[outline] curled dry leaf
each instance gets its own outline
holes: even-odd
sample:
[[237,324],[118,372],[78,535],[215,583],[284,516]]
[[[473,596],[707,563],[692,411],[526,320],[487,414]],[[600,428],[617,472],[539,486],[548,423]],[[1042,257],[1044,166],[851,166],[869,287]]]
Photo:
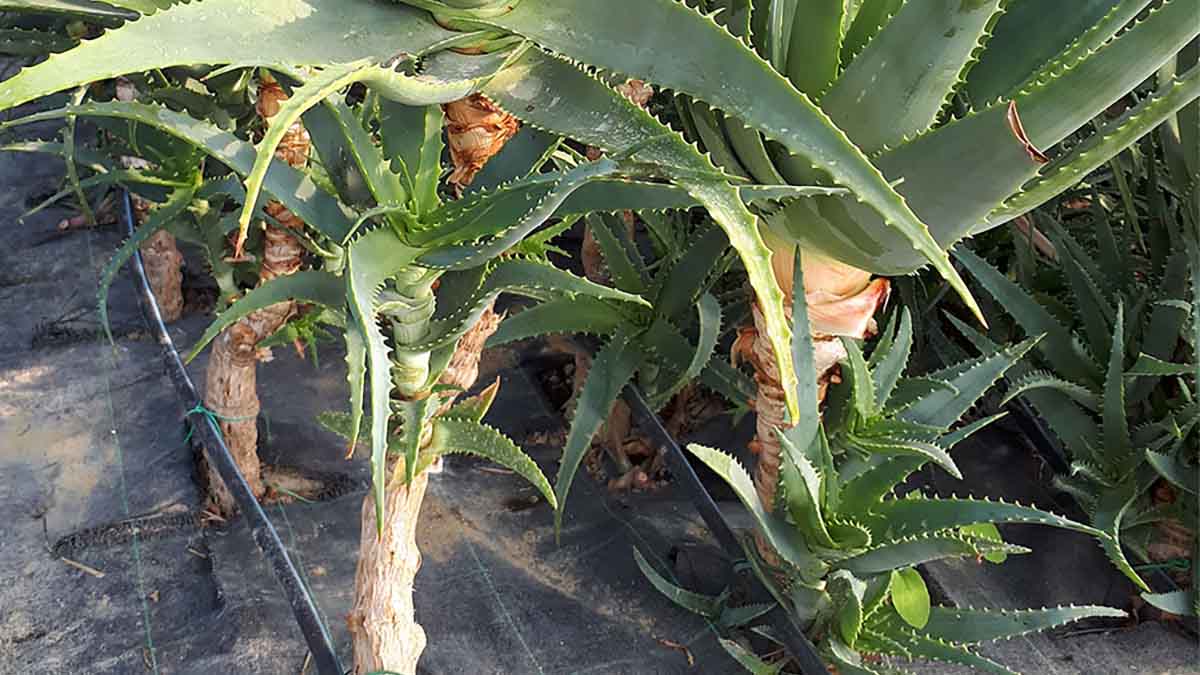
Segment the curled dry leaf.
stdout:
[[447,181],[459,189],[469,186],[476,175],[492,157],[499,153],[504,146],[518,131],[520,124],[516,118],[502,110],[480,93],[443,105],[445,112],[448,144],[454,169]]

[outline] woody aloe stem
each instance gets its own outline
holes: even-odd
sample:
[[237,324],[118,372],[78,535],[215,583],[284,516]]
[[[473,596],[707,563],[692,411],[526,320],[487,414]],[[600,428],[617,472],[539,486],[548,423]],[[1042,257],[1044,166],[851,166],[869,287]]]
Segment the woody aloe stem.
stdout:
[[[255,495],[261,497],[266,491],[258,451],[257,416],[261,406],[257,392],[257,361],[271,358],[268,351],[259,349],[258,344],[284,326],[296,313],[296,302],[288,301],[269,306],[246,317],[224,331],[215,341],[206,372],[205,405],[217,415],[227,445]],[[278,202],[272,200],[264,209],[278,224],[264,223],[263,248],[259,276],[259,284],[297,272],[303,265],[303,246],[291,231],[302,231],[306,224]],[[276,157],[296,167],[307,165],[311,142],[308,133],[301,123],[296,123],[287,132],[276,153]],[[277,82],[266,77],[260,82],[257,112],[268,125],[287,96]],[[210,504],[221,515],[227,517],[235,512],[236,505],[223,481],[210,462],[206,462]]]

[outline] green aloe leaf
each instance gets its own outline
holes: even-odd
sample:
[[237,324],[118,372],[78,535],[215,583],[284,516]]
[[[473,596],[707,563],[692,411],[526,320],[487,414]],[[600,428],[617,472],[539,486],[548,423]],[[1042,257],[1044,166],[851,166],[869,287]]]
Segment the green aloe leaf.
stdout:
[[1009,610],[965,609],[939,606],[931,609],[928,622],[921,631],[929,636],[955,643],[971,645],[990,641],[1006,639],[1050,629],[1087,618],[1127,618],[1127,613],[1121,610],[1102,606],[1072,606],[1035,609]]
[[818,101],[838,75],[841,66],[840,55],[843,38],[843,27],[848,9],[846,0],[817,0],[800,2],[802,11],[795,11],[790,30],[786,67],[777,69],[785,73],[795,88]]
[[1165,593],[1143,593],[1141,597],[1147,602],[1162,611],[1177,615],[1194,617],[1200,614],[1200,609],[1194,591],[1179,590]]
[[611,177],[618,173],[619,165],[606,157],[596,161],[583,164],[563,174],[554,186],[540,201],[527,205],[526,210],[517,220],[501,221],[486,241],[476,244],[449,245],[450,241],[436,240],[427,244],[432,250],[421,257],[421,265],[443,269],[465,269],[484,264],[509,249],[554,215],[559,208],[572,193],[591,181]]
[[923,499],[899,499],[887,500],[872,507],[867,519],[871,520],[891,536],[900,537],[917,535],[923,532],[953,528],[980,523],[1018,523],[1046,525],[1079,532],[1100,538],[1105,537],[1104,533],[1093,527],[1036,508],[985,499],[965,498],[947,498]]
[[1143,376],[1156,377],[1189,375],[1195,372],[1195,366],[1191,364],[1170,363],[1144,353],[1139,355],[1137,361],[1125,373],[1125,377],[1136,376]]
[[486,459],[512,471],[535,487],[552,508],[557,508],[556,496],[548,480],[535,462],[514,443],[498,430],[473,420],[450,417],[437,417],[432,422],[432,434],[428,451],[434,457],[449,454],[469,454]]
[[[965,534],[994,541],[1002,541],[1002,537],[996,525],[990,522],[984,522],[961,526],[958,530]],[[996,552],[985,554],[984,559],[995,564],[1003,564],[1007,559],[1007,554],[1002,552]]]
[[[538,44],[579,61],[648,80],[720,108],[813,163],[878,211],[887,227],[895,229],[948,280],[978,316],[978,309],[950,260],[926,227],[860,150],[816,106],[742,42],[707,17],[674,0],[611,0],[602,5],[586,0],[526,0],[510,12],[487,22],[492,25],[529,38]],[[664,60],[630,46],[653,41],[661,31],[671,31],[676,48],[672,59]]]
[[1007,553],[1026,553],[1029,549],[998,542],[975,539],[952,533],[928,534],[882,542],[865,552],[837,562],[834,567],[850,571],[857,575],[870,575],[888,573],[894,570],[945,558],[972,557],[995,551],[1003,550]]
[[1197,494],[1196,469],[1185,464],[1178,458],[1147,450],[1145,454],[1148,462],[1158,474],[1177,487],[1193,494]]
[[476,395],[458,402],[446,413],[445,417],[465,420],[471,422],[480,423],[487,414],[494,402],[500,387],[500,379],[498,375],[493,384],[486,387]]
[[1120,29],[1149,4],[1151,0],[1083,0],[1073,3],[1070,11],[1052,21],[1045,21],[1045,5],[1039,0],[1010,0],[1006,5],[1006,11],[998,22],[979,63],[970,71],[965,90],[977,107],[1012,93],[1050,63],[1065,65],[1073,61],[1065,58],[1070,54],[1093,49]]
[[438,187],[442,171],[442,137],[444,114],[440,105],[420,106],[409,106],[385,99],[379,101],[377,117],[380,128],[380,138],[386,155],[399,165],[398,169],[406,176],[410,187],[410,194],[419,215],[427,216],[430,211],[440,206]]
[[399,5],[361,0],[267,0],[250,7],[240,0],[206,0],[177,4],[81,43],[78,47],[24,70],[0,85],[0,109],[8,109],[44,95],[130,73],[197,64],[279,67],[348,63],[368,58],[381,63],[401,51],[417,54],[455,35],[439,27],[428,13]]
[[947,451],[934,443],[913,439],[898,437],[865,437],[853,435],[847,438],[849,443],[869,453],[877,453],[885,455],[914,455],[920,457],[925,461],[930,461],[941,467],[956,478],[961,479],[962,475],[960,470]]
[[903,4],[903,0],[863,0],[859,9],[848,29],[842,43],[841,58],[842,63],[850,63],[853,59],[891,18]]
[[[976,653],[965,646],[931,637],[918,633],[909,627],[897,615],[889,614],[888,621],[877,619],[878,628],[874,625],[868,635],[875,638],[870,646],[879,653],[965,665],[973,669],[999,675],[1020,675],[1015,672],[990,659]],[[880,639],[880,633],[885,634],[887,639]]]
[[1200,22],[1195,22],[1195,6],[1187,0],[1169,0],[1150,11],[1148,15],[1070,66],[1048,73],[1026,86],[1015,98],[1028,139],[1038,148],[1047,148],[1059,142],[1092,119],[1097,113],[1156,73],[1163,64],[1173,59],[1181,49],[1200,34]]
[[325,271],[300,271],[293,274],[274,278],[250,291],[224,311],[211,323],[187,355],[185,362],[193,361],[204,348],[226,328],[254,312],[279,303],[292,300],[316,304],[337,312],[344,312],[346,307],[345,286],[341,279]]
[[820,424],[820,404],[815,361],[815,351],[809,318],[801,254],[797,249],[793,267],[793,319],[792,358],[796,371],[799,416],[794,420],[795,424],[785,432],[786,438],[795,448],[806,450],[811,447],[818,433]]
[[891,574],[891,597],[893,606],[896,611],[907,624],[918,629],[925,628],[930,618],[931,604],[929,591],[921,574],[914,567],[897,570],[893,570]]
[[596,213],[587,215],[585,220],[590,231],[601,252],[614,286],[626,292],[639,294],[645,292],[648,280],[645,273],[645,264],[633,243],[624,233],[624,222],[618,222],[616,217],[605,214]]
[[1077,183],[1094,170],[1101,167],[1135,141],[1153,130],[1189,103],[1200,97],[1200,68],[1194,67],[1178,79],[1160,86],[1152,96],[1143,101],[1116,120],[1108,122],[1087,139],[1047,165],[1016,194],[1012,196],[990,213],[971,231],[976,235],[1041,206]]
[[487,342],[487,346],[494,347],[525,339],[554,334],[586,334],[596,336],[610,335],[628,320],[610,303],[584,296],[575,298],[556,300],[540,303],[505,319]]
[[624,330],[619,330],[596,355],[577,402],[555,485],[558,506],[555,512],[555,530],[560,533],[567,496],[579,466],[594,436],[609,415],[616,401],[641,364],[644,358],[636,340]]
[[431,404],[437,404],[436,397],[432,396],[420,399],[400,401],[396,404],[400,419],[400,427],[399,449],[404,461],[405,475],[405,485],[410,485],[417,472],[417,466],[426,423],[431,411]]
[[633,550],[635,560],[639,568],[650,583],[657,590],[677,605],[691,612],[710,619],[716,619],[720,613],[718,598],[686,590],[669,581],[658,572],[645,558],[639,549],[635,546]]
[[1006,405],[1011,401],[1031,391],[1051,389],[1062,393],[1089,410],[1098,412],[1101,404],[1100,397],[1093,391],[1076,383],[1064,380],[1044,371],[1034,371],[1017,380],[1009,389],[1000,405]]
[[782,671],[783,663],[769,664],[739,643],[729,639],[719,638],[719,642],[724,650],[741,666],[752,675],[776,675]]
[[122,6],[130,3],[120,1],[111,3],[89,2],[85,0],[3,0],[0,4],[0,10],[9,10],[45,14],[58,14],[89,18],[95,20],[111,20],[134,19],[141,13],[138,9]]
[[975,52],[985,39],[987,30],[1001,11],[1002,0],[987,0],[965,3],[960,0],[927,0],[921,3],[905,3],[888,23],[846,67],[832,87],[820,100],[822,109],[866,152],[872,153],[925,131],[933,124],[965,74]]
[[791,520],[803,533],[808,540],[819,546],[831,549],[837,547],[826,526],[823,510],[822,487],[822,477],[818,470],[799,449],[792,445],[787,436],[778,431],[785,461],[782,462],[780,479],[784,497]]
[[[900,325],[893,341],[889,342],[881,357],[873,351],[871,375],[874,381],[875,397],[880,408],[886,405],[902,376],[909,359],[913,343],[913,331],[911,314],[906,306],[900,313]],[[875,349],[883,348],[882,342]]]
[[506,293],[547,300],[563,299],[574,300],[585,297],[600,300],[611,300],[644,306],[648,304],[642,297],[595,283],[549,264],[512,257],[496,262],[487,272],[480,286],[470,295],[450,305],[450,313],[436,318],[431,322],[425,337],[398,349],[410,352],[430,351],[456,340],[471,328],[500,294]]
[[[359,176],[376,203],[383,205],[402,205],[407,203],[408,195],[399,175],[393,172],[391,164],[365,128],[355,110],[333,96],[327,96],[319,100],[320,104],[307,111],[303,119],[324,168],[338,186],[340,195],[345,203],[356,203],[340,176],[343,171],[353,171]],[[401,227],[407,223],[396,217],[394,224]],[[271,122],[274,128],[281,125],[277,118]],[[258,161],[262,160],[264,148],[260,147]]]
[[385,489],[387,478],[386,461],[388,445],[388,423],[393,382],[391,372],[390,350],[378,322],[375,305],[379,291],[385,281],[413,262],[419,251],[406,246],[390,229],[377,229],[356,239],[348,246],[345,279],[345,296],[349,301],[351,323],[362,336],[366,344],[368,382],[370,395],[372,484],[378,526],[382,529],[382,516],[385,503]]
[[[73,115],[124,119],[140,123],[185,140],[242,175],[248,175],[256,158],[254,146],[211,124],[162,107],[131,102],[81,104],[34,114],[0,125],[0,129],[19,124],[24,124]],[[307,175],[278,160],[273,160],[264,179],[264,189],[307,224],[331,239],[340,242],[351,232],[352,221],[336,198],[316,186]]]
[[1076,349],[1072,333],[1021,288],[973,253],[961,248],[955,251],[956,258],[970,271],[985,289],[1008,311],[1028,335],[1044,335],[1039,344],[1039,350],[1061,375],[1078,382],[1099,382],[1101,378],[1098,367]]
[[696,304],[699,331],[696,347],[686,368],[681,375],[666,387],[657,392],[655,398],[666,403],[684,387],[699,377],[712,358],[718,344],[722,322],[722,313],[720,303],[710,293],[704,293]]
[[795,566],[804,574],[820,576],[826,565],[810,552],[798,530],[792,527],[780,517],[765,510],[759,498],[750,475],[733,457],[720,451],[697,444],[689,444],[688,450],[729,484],[739,499],[752,514],[759,529],[784,560]]
[[870,420],[878,410],[873,378],[867,367],[867,364],[858,341],[844,336],[841,340],[848,354],[849,367],[849,376],[853,392],[853,400],[855,411],[861,420]]
[[344,333],[346,345],[347,378],[350,396],[349,430],[345,436],[349,440],[348,456],[353,454],[361,432],[367,364],[367,347],[365,338],[358,325],[348,321]]
[[845,570],[837,570],[830,574],[827,587],[836,611],[836,627],[842,639],[849,648],[854,646],[860,633],[865,615],[864,600],[868,584]]
[[1125,344],[1124,339],[1124,307],[1119,305],[1113,330],[1111,355],[1108,360],[1108,368],[1104,386],[1102,417],[1102,427],[1104,444],[1102,454],[1105,458],[1105,464],[1120,475],[1133,469],[1132,462],[1140,462],[1140,458],[1133,451],[1126,406],[1126,399],[1124,371]]

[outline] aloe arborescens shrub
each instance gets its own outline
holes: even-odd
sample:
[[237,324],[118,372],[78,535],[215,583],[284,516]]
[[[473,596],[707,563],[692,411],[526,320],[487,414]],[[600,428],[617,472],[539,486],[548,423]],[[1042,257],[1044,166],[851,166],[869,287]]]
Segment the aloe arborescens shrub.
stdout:
[[[942,250],[971,234],[996,226],[1053,197],[1200,95],[1200,77],[1195,68],[1163,78],[1148,99],[1047,164],[1052,148],[1151,76],[1198,34],[1194,7],[1185,2],[1166,2],[1149,9],[1149,0],[1092,2],[1048,26],[1040,0],[905,3],[889,0],[844,3],[839,0],[773,3],[735,0],[699,0],[701,10],[724,10],[715,18],[745,40],[798,90],[808,95],[895,186]],[[871,276],[909,274],[924,263],[912,231],[886,225],[874,211],[844,198],[815,197],[759,212],[768,226],[778,280],[789,298],[791,250],[803,248],[812,307],[828,292],[848,302],[829,317],[860,339],[885,291]],[[754,115],[733,107],[711,106],[711,100],[682,97],[679,105],[685,126],[726,172],[762,183],[821,183],[830,177],[812,157],[794,153],[752,122]],[[757,477],[766,508],[771,509],[780,451],[772,429],[797,422],[781,403],[789,384],[778,381],[767,343],[747,348],[758,357],[760,445],[763,449]],[[824,317],[814,311],[812,326],[818,344],[825,340]],[[848,266],[827,277],[826,257]]]
[[[175,129],[246,177],[247,191],[239,224],[243,237],[264,190],[322,233],[331,268],[325,272],[280,278],[245,297],[243,310],[299,297],[327,306],[348,331],[353,399],[361,403],[364,372],[370,373],[375,518],[384,512],[392,391],[403,425],[404,484],[415,478],[422,448],[439,448],[453,420],[427,417],[436,374],[473,313],[436,317],[433,285],[486,266],[573,197],[583,212],[589,199],[626,209],[608,191],[622,171],[671,183],[711,214],[743,261],[771,348],[788,423],[803,422],[783,296],[770,262],[790,262],[793,242],[872,274],[903,274],[930,263],[962,294],[967,292],[945,249],[977,227],[1002,221],[1061,190],[1066,176],[1108,156],[1196,94],[1196,72],[1185,73],[1123,119],[1043,171],[1043,152],[1144,79],[1200,30],[1190,19],[1188,0],[1169,0],[1119,37],[1114,37],[1149,1],[1097,3],[1081,18],[1044,43],[1029,18],[1041,11],[1038,0],[994,1],[897,4],[888,0],[810,3],[791,21],[767,21],[766,3],[727,2],[731,30],[676,0],[523,0],[516,2],[409,0],[394,5],[370,0],[265,0],[249,8],[238,0],[204,0],[173,5],[126,1],[113,4],[150,13],[0,83],[0,109],[110,75],[190,64],[272,68],[301,82],[258,149],[228,144],[225,136],[159,109],[84,104],[59,113],[138,116]],[[336,199],[271,157],[285,130],[300,118],[333,114],[333,128],[360,134],[329,96],[358,81],[367,86],[369,101],[429,106],[483,91],[496,106],[534,125],[597,147],[610,157],[548,179],[532,179],[473,201],[436,207],[438,164],[424,156],[425,140],[387,122],[412,117],[376,117],[386,161],[318,149],[330,178],[339,179],[336,164],[347,165],[370,193],[366,200]],[[726,116],[714,139],[728,135],[740,161],[765,160],[777,170],[753,176],[767,185],[823,183],[849,191],[752,213],[727,176],[737,171],[719,155],[723,142],[700,140],[723,168],[576,63],[616,72],[671,90]],[[975,110],[949,122],[942,112],[964,78]],[[490,293],[520,262],[503,259],[476,288]],[[497,223],[469,218],[508,199],[513,218]],[[762,217],[785,244],[772,251],[758,226]],[[915,44],[931,58],[896,59]],[[903,64],[883,84],[877,78],[884,64]],[[995,28],[977,67],[971,69],[986,34]],[[653,48],[671,34],[669,57]],[[836,19],[809,22],[823,8]],[[823,68],[802,49],[816,46]],[[853,21],[843,13],[848,5],[859,7]],[[372,145],[352,137],[356,150]]]
[[[750,476],[729,454],[694,444],[689,450],[728,482],[753,518],[757,536],[768,543],[773,559],[756,559],[752,545],[747,547],[761,579],[816,642],[827,662],[846,673],[876,674],[879,656],[934,659],[996,672],[1010,672],[973,649],[978,644],[1043,629],[1084,618],[1125,616],[1120,610],[1092,606],[1017,610],[990,610],[930,606],[930,595],[916,567],[932,560],[967,557],[1002,563],[1007,556],[1029,551],[1003,542],[996,524],[1040,524],[1082,532],[1096,538],[1124,574],[1143,584],[1121,553],[1116,538],[1099,529],[1021,504],[967,497],[939,498],[901,488],[908,477],[930,463],[959,476],[950,450],[1003,415],[988,416],[963,425],[960,418],[1038,342],[1036,338],[919,377],[905,374],[914,337],[911,315],[905,310],[896,313],[868,358],[856,340],[844,339],[843,381],[834,386],[822,422],[813,415],[797,426],[776,430],[783,451],[777,509],[767,510]],[[819,385],[810,366],[817,356],[811,340],[801,340],[796,354],[801,405],[815,412]],[[743,664],[758,663],[758,659],[736,644],[725,644]],[[798,294],[796,332],[802,335],[808,309]]]

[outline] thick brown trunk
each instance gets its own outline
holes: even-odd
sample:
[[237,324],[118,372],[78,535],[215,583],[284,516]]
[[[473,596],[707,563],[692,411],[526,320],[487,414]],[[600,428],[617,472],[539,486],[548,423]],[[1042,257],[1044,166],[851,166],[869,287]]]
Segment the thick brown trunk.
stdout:
[[[206,374],[205,406],[216,414],[228,448],[256,497],[261,497],[266,491],[257,450],[257,416],[260,410],[256,377],[257,361],[270,359],[270,351],[257,348],[258,343],[275,333],[297,312],[296,302],[288,301],[275,304],[253,313],[228,328],[215,340]],[[265,208],[266,212],[283,226],[264,224],[264,243],[259,275],[259,284],[294,273],[302,267],[304,250],[300,242],[289,230],[302,231],[306,224],[277,201],[270,201]],[[304,126],[297,122],[285,133],[275,156],[296,168],[307,164],[311,141]],[[236,513],[236,505],[228,488],[213,468],[211,461],[206,461],[211,506],[224,518]],[[259,86],[258,113],[269,123],[287,97],[278,83],[265,79]]]
[[[348,622],[353,641],[356,675],[385,670],[407,675],[415,673],[417,663],[426,643],[425,633],[416,620],[412,595],[414,580],[420,566],[421,556],[416,543],[416,531],[420,508],[428,483],[428,471],[417,475],[409,486],[404,485],[401,472],[394,469],[387,488],[382,537],[377,530],[374,498],[369,495],[363,500],[360,551],[356,575],[355,600]],[[477,323],[461,337],[449,364],[438,382],[465,391],[472,387],[477,378],[484,345],[498,327],[503,317],[489,306]],[[439,413],[444,412],[453,404],[453,398],[444,402]]]
[[[489,306],[475,325],[461,337],[446,369],[439,378],[439,384],[453,387],[464,392],[473,386],[478,376],[480,363],[485,343],[496,332],[504,316],[494,311],[493,306]],[[449,408],[453,401],[443,402],[439,414]]]
[[[383,514],[382,535],[377,524],[374,498],[369,494],[364,500],[361,514],[360,549],[355,582],[355,602],[347,619],[353,642],[356,675],[385,670],[403,675],[413,675],[427,640],[424,631],[416,621],[412,587],[422,559],[415,540],[421,504],[427,488],[429,472],[423,471],[405,486],[402,472],[393,465]],[[445,105],[449,146],[455,169],[448,181],[459,189],[469,184],[480,168],[516,133],[519,123],[479,94]],[[503,317],[489,305],[478,322],[460,338],[448,365],[437,382],[465,392],[476,381],[485,342],[497,329]],[[445,413],[457,397],[457,392],[442,403],[437,414]]]
[[[885,278],[871,281],[869,273],[815,256],[804,256],[805,295],[814,346],[814,364],[818,386],[818,402],[823,401],[829,383],[838,381],[838,363],[847,355],[838,335],[861,339],[875,332],[872,316],[888,297],[889,284]],[[773,511],[777,497],[782,450],[776,431],[791,428],[786,411],[785,394],[781,385],[775,353],[766,335],[766,327],[759,306],[753,304],[754,327],[743,331],[734,347],[734,357],[745,356],[754,366],[757,391],[755,403],[756,419],[756,436],[750,447],[758,456],[754,477],[756,490],[765,510]],[[776,276],[786,295],[785,317],[791,322],[791,288],[794,256],[789,249],[777,254],[772,258]],[[760,534],[756,539],[758,550],[769,565],[779,566],[778,556]]]
[[[152,235],[139,247],[148,282],[154,295],[164,322],[170,323],[178,320],[182,314],[183,308],[182,279],[182,268],[183,258],[178,249],[175,237],[165,230],[159,230]],[[130,194],[134,221],[139,226],[145,222],[153,206],[151,202],[135,194]]]
[[164,230],[159,230],[141,245],[140,250],[148,282],[154,295],[164,322],[170,323],[178,320],[182,315],[184,303],[182,288],[182,266],[183,258],[177,246],[175,236]]
[[[224,440],[241,472],[256,496],[260,496],[265,492],[257,450],[257,417],[260,407],[256,386],[257,334],[246,322],[239,322],[221,333],[214,342],[206,371],[205,406],[216,415]],[[229,489],[216,471],[206,449],[206,470],[210,505],[221,517],[228,517],[236,512],[236,504]]]
[[428,472],[422,472],[407,486],[403,484],[402,472],[395,472],[387,488],[382,535],[378,532],[374,498],[370,495],[364,498],[361,515],[360,549],[355,580],[355,599],[348,623],[353,642],[356,675],[386,670],[405,675],[413,675],[426,642],[425,633],[416,620],[413,599],[413,583],[422,561],[416,542],[416,532],[420,509],[428,482]]
[[751,362],[754,367],[757,389],[754,407],[756,415],[756,436],[751,445],[757,454],[757,464],[755,468],[755,486],[763,506],[769,511],[774,509],[781,461],[781,447],[775,430],[791,428],[787,416],[785,398],[774,353],[769,340],[765,338],[766,332],[762,316],[758,306],[753,304],[753,318],[757,336],[753,341]]

